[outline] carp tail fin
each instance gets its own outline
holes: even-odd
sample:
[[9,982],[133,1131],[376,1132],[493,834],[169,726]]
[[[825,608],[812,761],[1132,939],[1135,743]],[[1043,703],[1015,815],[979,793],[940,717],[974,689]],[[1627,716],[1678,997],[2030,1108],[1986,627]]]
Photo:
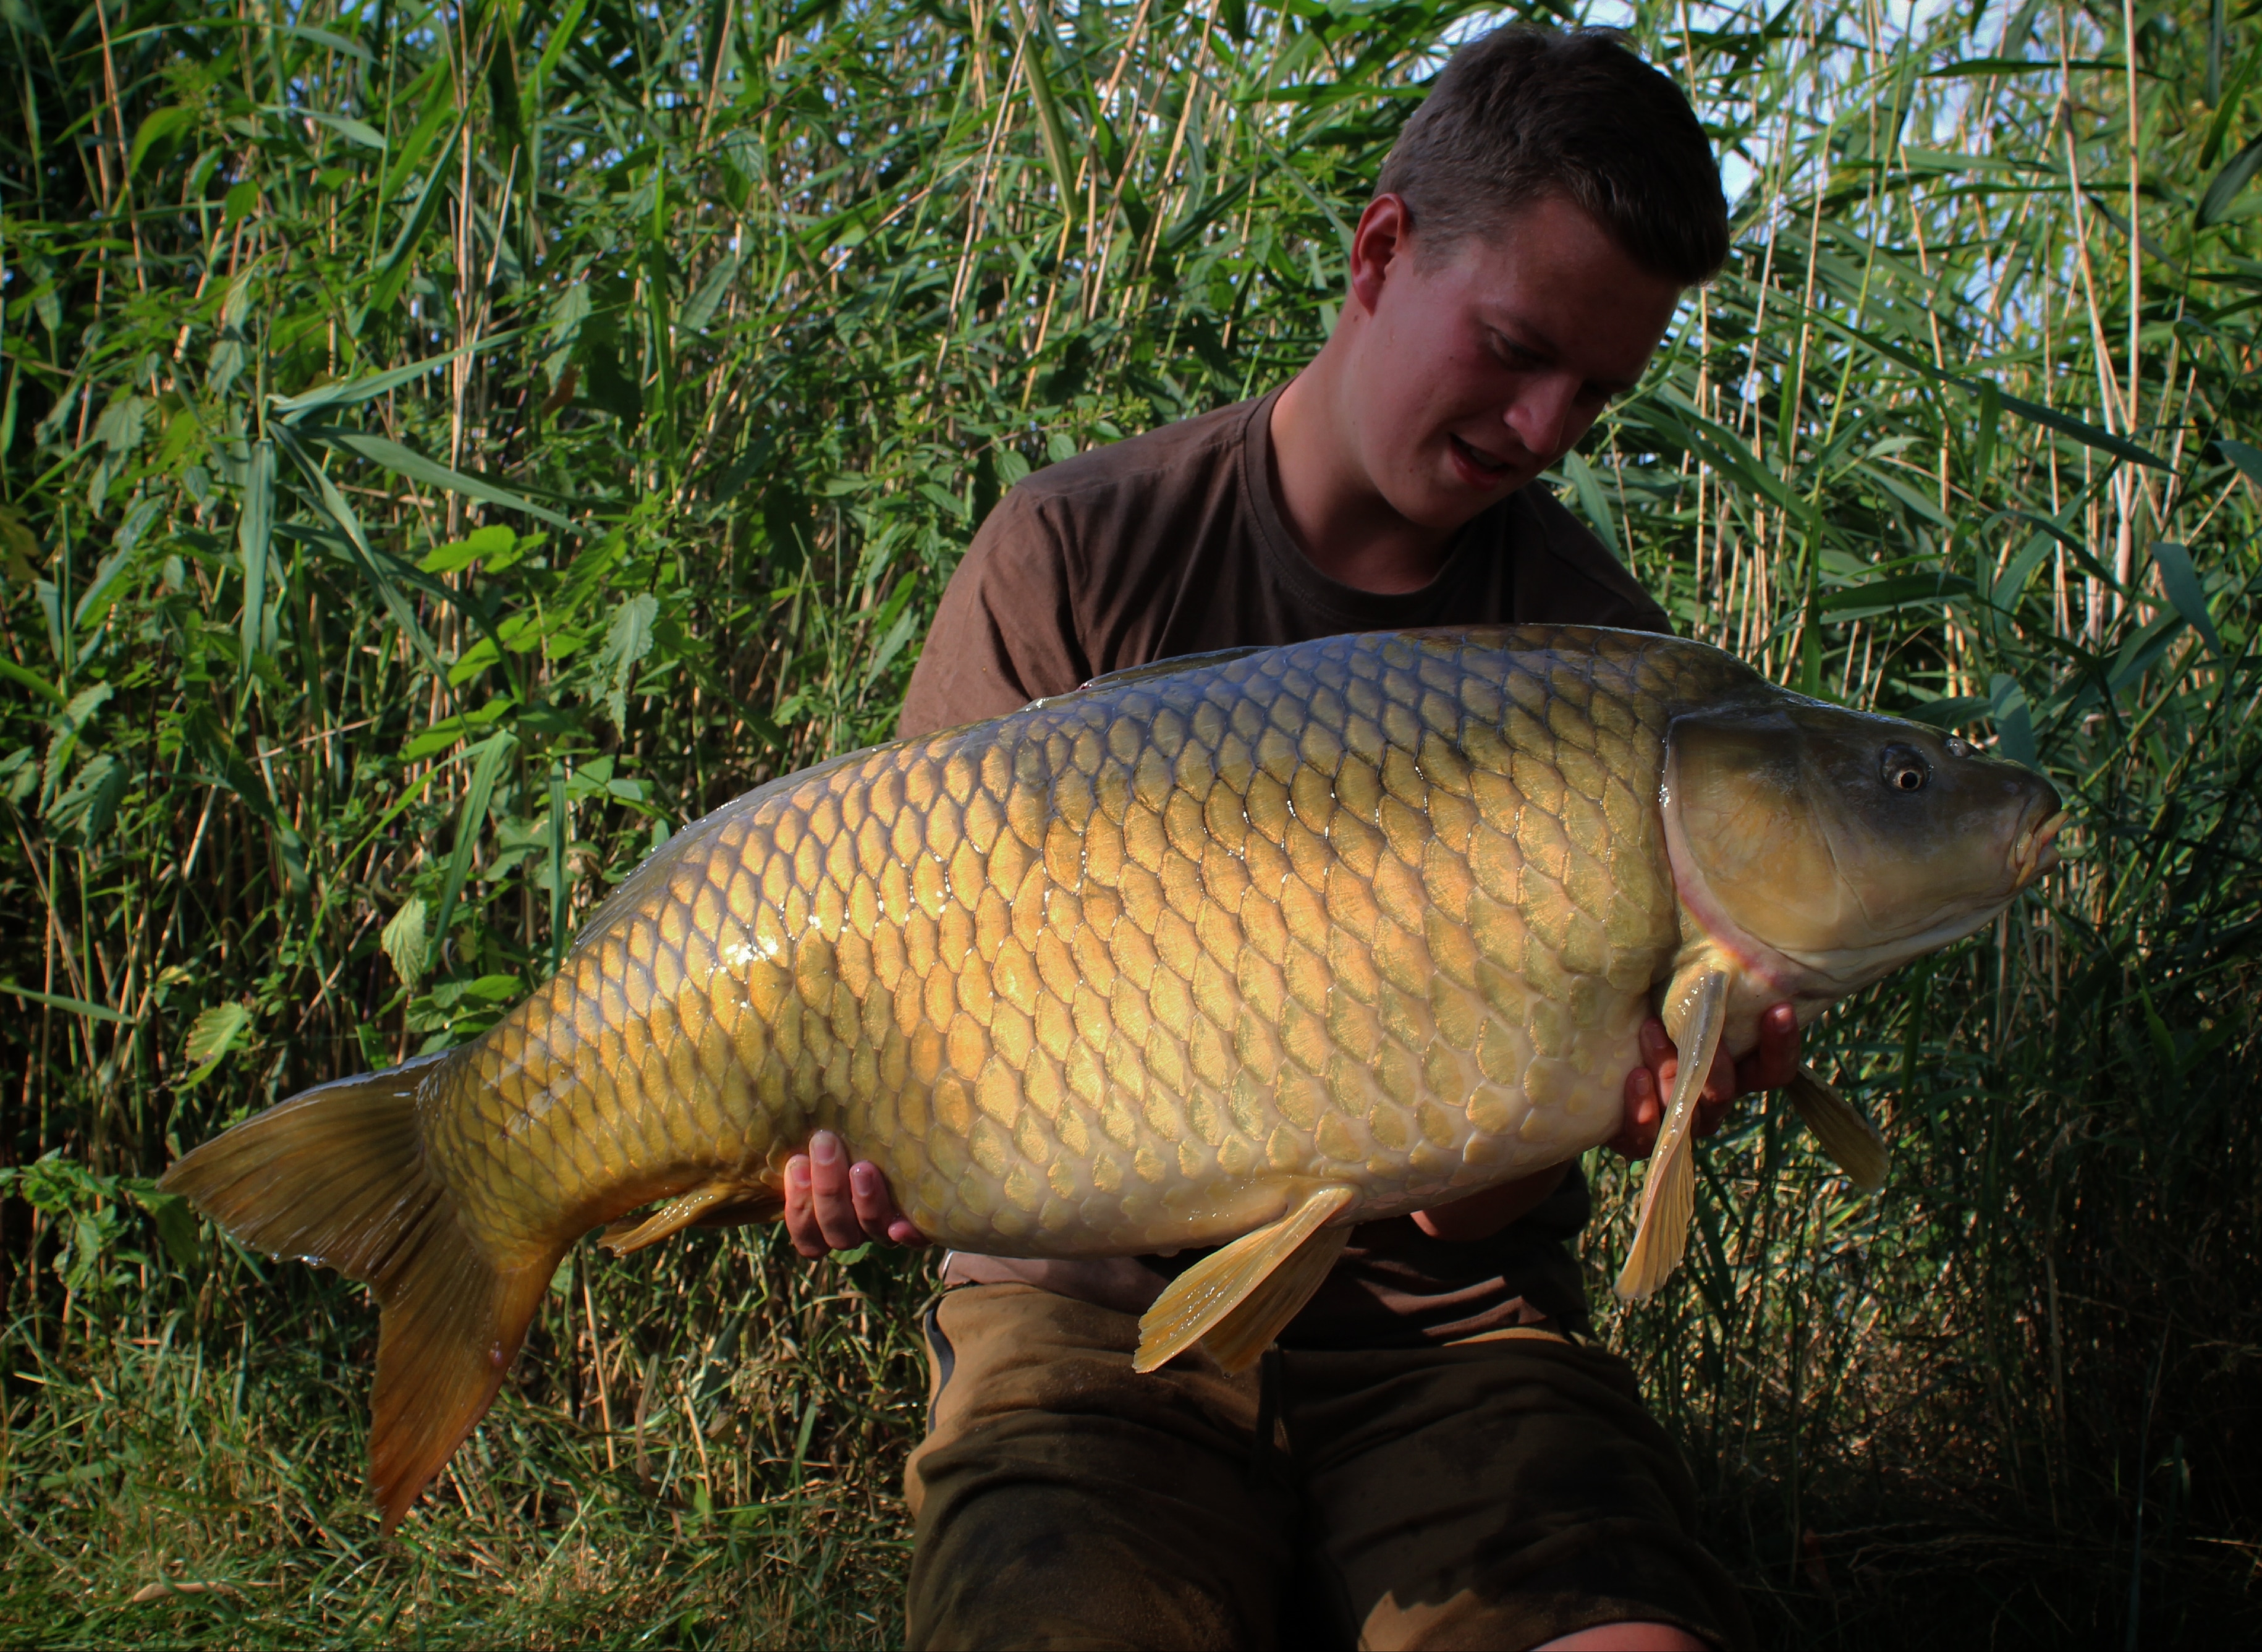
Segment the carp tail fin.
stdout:
[[388,1533],[491,1403],[563,1252],[521,1267],[498,1268],[462,1228],[453,1194],[429,1169],[417,1123],[416,1096],[440,1056],[319,1086],[270,1108],[185,1155],[163,1175],[160,1187],[183,1195],[241,1242],[266,1252],[323,1264],[371,1287],[382,1311],[371,1437],[371,1485]]
[[1682,1052],[1674,1085],[1644,1185],[1633,1244],[1614,1288],[1623,1301],[1649,1297],[1674,1271],[1684,1252],[1695,1205],[1695,1122],[1699,1100],[1724,1033],[1728,980],[1724,971],[1708,969],[1696,985],[1694,1002],[1676,1038]]
[[1332,1184],[1312,1192],[1287,1216],[1235,1240],[1188,1269],[1171,1283],[1141,1318],[1141,1341],[1133,1360],[1135,1372],[1152,1372],[1199,1340],[1229,1373],[1248,1368],[1317,1288],[1344,1249],[1350,1230],[1324,1225],[1357,1196],[1351,1187]]
[[1809,1066],[1799,1065],[1787,1091],[1799,1116],[1824,1150],[1862,1192],[1875,1192],[1885,1184],[1890,1151],[1877,1128]]

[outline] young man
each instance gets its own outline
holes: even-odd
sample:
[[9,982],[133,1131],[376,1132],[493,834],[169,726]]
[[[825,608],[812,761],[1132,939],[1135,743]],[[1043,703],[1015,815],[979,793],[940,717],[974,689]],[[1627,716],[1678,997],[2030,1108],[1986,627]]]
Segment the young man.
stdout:
[[[913,1646],[1236,1648],[1318,1641],[1345,1646],[1702,1648],[1749,1638],[1733,1583],[1696,1541],[1694,1484],[1617,1359],[1594,1345],[1570,1239],[1588,1217],[1586,1185],[1564,1165],[1442,1208],[1358,1228],[1337,1270],[1257,1369],[1233,1379],[1197,1352],[1147,1377],[1130,1373],[1137,1316],[1192,1255],[1066,1264],[954,1255],[927,1326],[935,1379],[931,1432],[907,1473],[918,1530],[908,1625]],[[1016,487],[985,523],[945,595],[901,718],[905,735],[998,715],[1106,672],[1201,650],[1421,625],[1552,620],[1668,630],[1664,614],[1545,490],[1529,488],[1642,373],[1686,289],[1713,274],[1726,254],[1725,211],[1710,147],[1678,90],[1609,34],[1515,26],[1461,49],[1396,144],[1356,232],[1342,320],[1312,365],[1277,393],[1054,465]],[[919,1243],[870,1165],[846,1165],[832,1136],[789,1166],[789,1225],[804,1255],[877,1238]],[[1787,1005],[1771,1012],[1755,1056],[1710,1075],[1707,1107],[1790,1078],[1797,1032]],[[1622,1151],[1649,1151],[1674,1051],[1655,1022],[1626,1088]]]

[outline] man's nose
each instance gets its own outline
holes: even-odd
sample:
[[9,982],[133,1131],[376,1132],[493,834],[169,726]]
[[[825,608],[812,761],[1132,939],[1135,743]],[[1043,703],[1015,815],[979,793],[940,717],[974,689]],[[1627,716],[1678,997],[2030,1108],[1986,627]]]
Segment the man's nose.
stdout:
[[1505,421],[1526,451],[1551,463],[1584,435],[1584,426],[1576,422],[1578,381],[1570,374],[1542,373],[1527,379],[1506,411]]

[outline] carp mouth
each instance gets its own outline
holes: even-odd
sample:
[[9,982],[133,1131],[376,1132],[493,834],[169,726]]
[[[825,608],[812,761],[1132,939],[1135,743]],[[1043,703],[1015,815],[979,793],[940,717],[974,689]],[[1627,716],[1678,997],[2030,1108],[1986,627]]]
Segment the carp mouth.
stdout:
[[2036,812],[2053,808],[2047,817],[2026,826],[2013,840],[2009,859],[2013,879],[2013,893],[2021,892],[2063,862],[2056,840],[2070,821],[2070,811],[2054,805],[2055,799],[2037,804]]

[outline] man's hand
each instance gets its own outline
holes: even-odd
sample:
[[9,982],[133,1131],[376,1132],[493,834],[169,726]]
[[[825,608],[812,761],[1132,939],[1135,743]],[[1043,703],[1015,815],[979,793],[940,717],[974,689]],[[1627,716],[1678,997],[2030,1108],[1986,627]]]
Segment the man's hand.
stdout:
[[[1695,1129],[1698,1136],[1711,1136],[1725,1117],[1729,1103],[1744,1094],[1788,1086],[1797,1069],[1800,1034],[1794,1008],[1786,1003],[1769,1007],[1760,1019],[1758,1044],[1739,1062],[1719,1051],[1700,1097]],[[1626,1077],[1622,1129],[1608,1144],[1628,1158],[1644,1158],[1653,1151],[1662,1122],[1665,1100],[1670,1093],[1678,1069],[1678,1053],[1660,1021],[1652,1017],[1639,1033],[1643,1062]]]
[[786,1167],[784,1221],[793,1244],[800,1255],[813,1259],[873,1242],[918,1246],[927,1244],[926,1237],[897,1209],[882,1172],[868,1160],[847,1165],[841,1142],[833,1132],[819,1130],[811,1136],[808,1152],[789,1158]]

